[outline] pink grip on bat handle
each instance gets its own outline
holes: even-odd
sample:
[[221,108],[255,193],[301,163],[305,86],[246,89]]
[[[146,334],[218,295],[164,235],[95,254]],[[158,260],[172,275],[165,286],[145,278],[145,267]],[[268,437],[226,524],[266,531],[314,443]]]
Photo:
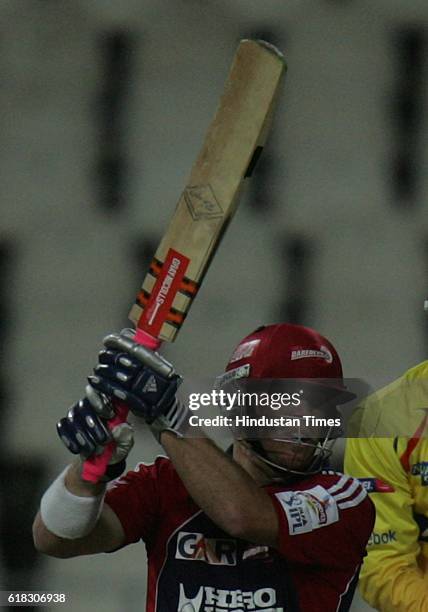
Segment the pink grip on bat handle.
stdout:
[[136,328],[136,333],[134,338],[135,342],[142,345],[151,350],[156,350],[160,347],[161,343],[159,339],[152,336],[140,328]]
[[[96,484],[104,474],[115,447],[115,442],[111,441],[106,447],[101,455],[97,455],[88,459],[83,463],[82,476],[83,480],[88,481]],[[160,346],[161,341],[139,328],[137,328],[134,340],[138,343],[152,350],[156,350]],[[126,421],[129,412],[127,406],[120,402],[115,402],[115,416],[107,422],[111,430],[118,425]]]

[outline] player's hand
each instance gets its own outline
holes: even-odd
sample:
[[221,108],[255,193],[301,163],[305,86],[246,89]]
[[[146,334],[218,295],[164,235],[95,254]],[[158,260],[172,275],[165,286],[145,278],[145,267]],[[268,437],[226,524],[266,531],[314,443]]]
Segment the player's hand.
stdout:
[[131,330],[125,330],[119,334],[111,334],[104,339],[105,350],[99,352],[99,363],[94,369],[94,375],[88,378],[90,385],[101,395],[111,399],[115,398],[126,404],[135,415],[142,417],[149,423],[159,415],[167,411],[173,404],[178,387],[182,380],[180,376],[176,374],[174,367],[160,355],[134,342]]
[[102,397],[106,397],[112,400],[116,399],[126,404],[134,414],[145,419],[159,440],[160,432],[166,429],[177,431],[184,415],[184,408],[176,401],[176,393],[182,379],[175,371],[174,367],[160,355],[136,343],[133,339],[133,330],[125,330],[119,334],[111,334],[104,339],[105,350],[101,351],[99,355],[99,362],[94,371],[94,375],[88,378],[90,386]]
[[132,426],[127,423],[121,423],[110,430],[108,426],[108,420],[114,416],[114,411],[111,402],[105,397],[101,396],[88,386],[87,391],[87,396],[72,406],[69,410],[66,417],[62,418],[57,424],[57,431],[61,439],[70,452],[80,455],[82,462],[95,455],[101,455],[111,442],[115,443],[114,450],[106,469],[104,476],[101,480],[108,481],[117,477],[123,472],[126,466],[126,458],[134,443]]

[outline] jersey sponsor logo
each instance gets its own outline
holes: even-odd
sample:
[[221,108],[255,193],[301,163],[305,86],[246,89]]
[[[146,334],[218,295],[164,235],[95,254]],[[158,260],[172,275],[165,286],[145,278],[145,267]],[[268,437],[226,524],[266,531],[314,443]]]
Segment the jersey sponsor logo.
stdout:
[[230,590],[207,586],[201,586],[194,597],[189,597],[185,591],[184,585],[180,582],[179,604],[178,602],[177,612],[224,612],[228,610],[241,611],[249,610],[252,612],[283,612],[283,607],[277,607],[277,596],[275,588],[261,588],[254,591]]
[[358,480],[364,488],[368,493],[384,493],[393,492],[396,490],[392,486],[385,482],[379,479],[375,478],[359,478]]
[[323,359],[328,363],[332,363],[333,359],[332,354],[328,348],[322,345],[319,350],[311,349],[303,349],[293,350],[291,353],[291,360],[296,360],[308,358],[319,358]]
[[324,502],[309,494],[307,494],[307,501],[308,505],[312,511],[312,513],[316,514],[318,521],[321,526],[326,524],[328,520],[327,513],[327,508],[325,502]]
[[411,474],[414,476],[420,476],[421,478],[421,485],[424,486],[428,486],[428,462],[420,462],[411,466]]
[[370,537],[368,541],[368,546],[384,544],[388,544],[388,543],[397,541],[396,532],[389,529],[388,531],[379,533],[380,532],[373,532]]
[[215,565],[224,565],[233,566],[237,564],[237,545],[236,540],[231,539],[213,538],[207,538],[201,533],[196,533],[180,531],[177,538],[177,542],[175,558],[188,561],[200,561]]
[[290,491],[280,492],[275,494],[282,506],[286,514],[290,535],[296,535],[309,532],[336,522],[339,518],[337,505],[332,495],[321,486],[317,486],[305,491]]
[[248,560],[263,559],[272,559],[272,555],[268,546],[256,546],[249,544],[243,552],[242,555],[242,561]]
[[230,359],[228,363],[233,363],[242,359],[250,357],[254,352],[260,342],[260,339],[256,339],[249,341],[239,345],[235,350]]

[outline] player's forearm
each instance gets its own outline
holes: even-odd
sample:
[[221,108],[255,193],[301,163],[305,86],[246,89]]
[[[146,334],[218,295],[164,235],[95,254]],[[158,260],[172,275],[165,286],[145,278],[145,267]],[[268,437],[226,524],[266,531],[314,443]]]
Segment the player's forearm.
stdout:
[[81,477],[81,465],[78,461],[67,468],[62,480],[62,492],[56,480],[43,496],[40,509],[33,523],[33,537],[35,546],[40,552],[59,557],[68,557],[81,554],[82,546],[89,541],[94,542],[93,532],[97,529],[100,531],[99,523],[103,513],[103,495],[105,488],[104,484],[94,484],[83,481]]
[[86,481],[82,479],[82,461],[77,460],[71,464],[65,476],[65,484],[68,491],[77,496],[84,497],[88,497],[97,496],[101,494],[105,491],[106,485],[105,483],[94,483]]
[[171,459],[184,485],[195,502],[218,526],[231,535],[268,545],[276,544],[277,518],[273,505],[269,497],[242,468],[207,438],[179,438],[167,431],[162,433],[161,442]]

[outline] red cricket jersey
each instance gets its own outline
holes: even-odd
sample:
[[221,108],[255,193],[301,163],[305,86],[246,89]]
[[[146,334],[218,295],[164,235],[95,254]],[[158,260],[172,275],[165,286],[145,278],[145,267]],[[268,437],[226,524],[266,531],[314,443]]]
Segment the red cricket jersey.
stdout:
[[349,609],[368,539],[374,524],[374,508],[365,491],[356,479],[329,471],[303,478],[290,484],[267,486],[266,490],[272,498],[279,519],[280,541],[278,550],[233,538],[214,524],[192,500],[169,459],[159,456],[153,465],[138,464],[137,468],[111,484],[105,500],[117,515],[125,531],[127,544],[143,540],[146,546],[148,561],[147,612],[300,612],[341,612]]

